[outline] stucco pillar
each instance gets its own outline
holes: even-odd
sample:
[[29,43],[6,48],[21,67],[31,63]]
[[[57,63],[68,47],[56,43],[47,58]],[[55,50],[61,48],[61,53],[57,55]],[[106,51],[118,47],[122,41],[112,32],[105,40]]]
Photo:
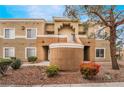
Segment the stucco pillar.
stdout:
[[71,71],[78,71],[80,68],[80,64],[83,60],[83,50],[84,46],[80,44],[72,43],[54,43],[49,46],[50,48],[50,64],[55,65],[57,65],[58,66],[60,70]]

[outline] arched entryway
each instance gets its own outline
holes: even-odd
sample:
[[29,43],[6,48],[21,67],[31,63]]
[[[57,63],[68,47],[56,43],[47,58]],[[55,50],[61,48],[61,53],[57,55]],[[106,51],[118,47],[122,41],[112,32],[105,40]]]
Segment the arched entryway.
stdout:
[[74,27],[69,24],[64,24],[61,26],[60,27],[58,30],[58,34],[61,35],[67,35],[68,39],[67,37],[68,41],[69,42],[74,42],[75,29],[73,28]]

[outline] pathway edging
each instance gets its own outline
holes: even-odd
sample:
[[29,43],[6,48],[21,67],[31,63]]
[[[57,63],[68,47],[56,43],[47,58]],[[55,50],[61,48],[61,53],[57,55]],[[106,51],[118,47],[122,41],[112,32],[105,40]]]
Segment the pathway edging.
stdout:
[[111,82],[109,83],[93,83],[79,84],[56,84],[42,85],[0,85],[0,87],[124,87],[124,82]]

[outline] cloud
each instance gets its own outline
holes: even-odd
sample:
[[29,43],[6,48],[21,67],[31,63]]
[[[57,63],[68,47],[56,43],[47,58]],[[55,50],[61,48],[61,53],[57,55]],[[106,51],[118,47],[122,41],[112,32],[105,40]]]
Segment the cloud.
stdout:
[[54,10],[60,10],[62,8],[58,5],[55,5],[51,6]]
[[27,12],[27,14],[28,14],[30,18],[44,18],[48,20],[51,20],[53,16],[62,16],[63,12],[63,8],[64,7],[55,5],[53,6],[36,6],[32,5],[34,6],[26,6],[27,10],[26,8]]
[[4,8],[3,7],[5,8],[0,10],[2,10],[1,12],[2,16],[6,17],[5,16],[7,17],[5,18],[43,18],[47,20],[50,20],[51,21],[53,16],[62,16],[63,14],[64,9],[62,5],[15,5],[17,6],[13,5],[8,5],[10,6],[6,5],[8,6],[0,6],[0,8]]
[[27,12],[27,15],[28,13],[29,17],[34,18],[40,18],[45,16],[47,15],[43,12],[41,7],[39,6],[27,6],[27,10],[26,8]]

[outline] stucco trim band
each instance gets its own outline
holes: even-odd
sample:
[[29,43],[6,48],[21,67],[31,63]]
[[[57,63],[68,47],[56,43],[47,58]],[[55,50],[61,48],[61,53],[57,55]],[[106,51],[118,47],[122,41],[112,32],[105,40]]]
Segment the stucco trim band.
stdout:
[[52,37],[63,38],[67,38],[67,35],[37,35],[37,37]]
[[49,47],[52,48],[82,48],[83,50],[84,46],[84,45],[73,43],[52,43],[54,44],[50,44]]

